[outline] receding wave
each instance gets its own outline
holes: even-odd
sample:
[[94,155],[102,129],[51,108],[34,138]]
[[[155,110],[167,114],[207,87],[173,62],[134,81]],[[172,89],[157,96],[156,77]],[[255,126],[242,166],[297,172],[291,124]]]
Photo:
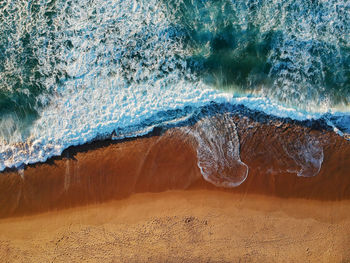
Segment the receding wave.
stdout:
[[182,131],[195,139],[196,145],[198,161],[198,165],[204,178],[215,185],[222,187],[234,187],[240,185],[247,178],[249,169],[247,165],[240,160],[240,144],[235,124],[229,114],[221,114],[208,118],[201,119],[193,128],[182,128]]

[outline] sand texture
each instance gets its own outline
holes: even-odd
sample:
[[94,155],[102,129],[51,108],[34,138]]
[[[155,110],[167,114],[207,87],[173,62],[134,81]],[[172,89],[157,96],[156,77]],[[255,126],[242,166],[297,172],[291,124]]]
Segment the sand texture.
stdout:
[[5,219],[0,221],[0,257],[2,262],[350,262],[350,203],[346,201],[337,202],[309,201],[294,199],[284,199],[251,195],[247,196],[206,190],[196,190],[194,191],[176,191],[148,194],[138,194],[124,200],[110,202],[103,204],[48,213],[29,217]]

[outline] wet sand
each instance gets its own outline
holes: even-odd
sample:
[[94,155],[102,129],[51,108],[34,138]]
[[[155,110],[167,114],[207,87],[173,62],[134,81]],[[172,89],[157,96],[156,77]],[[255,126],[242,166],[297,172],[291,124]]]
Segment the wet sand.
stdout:
[[[128,197],[133,193],[156,192],[197,188],[204,189],[216,189],[213,185],[203,180],[202,175],[197,165],[196,145],[185,135],[177,127],[157,136],[153,136],[120,142],[104,141],[97,142],[67,149],[61,157],[53,158],[45,163],[27,166],[24,170],[2,172],[0,178],[0,218],[19,215],[23,215],[101,202]],[[237,118],[236,122],[240,139],[240,155],[242,160],[249,168],[248,178],[238,187],[230,189],[219,188],[224,191],[246,194],[261,194],[286,198],[298,198],[320,200],[350,200],[350,142],[332,132],[287,124],[256,123],[252,120]],[[309,177],[301,177],[289,171],[301,169],[295,161],[282,150],[285,145],[294,145],[297,141],[310,134],[320,141],[324,141],[323,146],[324,157],[321,169],[317,176]]]
[[[268,262],[292,261],[297,262],[350,262],[350,174],[350,142],[332,132],[314,127],[284,123],[262,123],[253,119],[235,118],[240,140],[240,158],[249,168],[248,178],[238,187],[231,189],[218,188],[204,180],[197,165],[196,145],[177,128],[171,129],[160,135],[119,142],[103,141],[67,149],[61,157],[53,158],[46,163],[27,166],[24,170],[2,172],[0,178],[0,235],[0,257],[5,262],[60,262],[69,260],[73,262],[89,261],[97,262],[227,262],[243,261]],[[299,169],[298,164],[282,148],[300,141],[304,136],[312,136],[322,143],[324,156],[320,173],[313,177],[299,177],[289,171]]]

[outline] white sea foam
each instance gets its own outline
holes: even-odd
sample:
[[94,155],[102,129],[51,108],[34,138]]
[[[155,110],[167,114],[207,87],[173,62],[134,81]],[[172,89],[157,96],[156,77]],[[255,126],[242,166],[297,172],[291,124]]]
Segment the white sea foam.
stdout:
[[197,163],[205,180],[219,187],[235,187],[240,185],[247,179],[249,167],[240,159],[240,144],[237,131],[236,126],[229,114],[221,114],[219,115],[205,118],[197,123],[194,127],[190,128],[185,127],[180,129],[188,136],[193,137],[196,143],[197,155],[198,161]]
[[305,136],[302,142],[300,138],[293,142],[293,144],[282,144],[284,150],[286,154],[292,158],[299,167],[299,170],[295,171],[291,170],[288,171],[296,173],[299,176],[305,177],[309,177],[316,176],[319,172],[323,163],[324,155],[322,144],[315,138],[311,136]]
[[31,132],[31,136],[25,143],[10,144],[2,143],[0,150],[0,169],[41,161],[45,161],[48,157],[61,154],[64,149],[72,145],[79,145],[90,141],[99,136],[109,135],[116,130],[115,138],[122,138],[126,136],[136,136],[148,133],[154,125],[151,120],[146,126],[142,122],[153,117],[160,112],[191,106],[195,108],[206,105],[212,101],[221,103],[226,102],[234,104],[242,104],[252,109],[260,110],[272,115],[302,120],[318,117],[322,114],[307,114],[293,109],[284,107],[265,98],[240,97],[236,98],[230,94],[217,91],[198,84],[189,83],[185,81],[179,81],[174,84],[169,85],[166,78],[152,83],[152,89],[147,89],[148,85],[141,85],[133,87],[114,88],[112,81],[109,87],[104,81],[101,88],[90,88],[78,91],[72,94],[64,93],[49,107],[44,110],[41,117],[33,126]]

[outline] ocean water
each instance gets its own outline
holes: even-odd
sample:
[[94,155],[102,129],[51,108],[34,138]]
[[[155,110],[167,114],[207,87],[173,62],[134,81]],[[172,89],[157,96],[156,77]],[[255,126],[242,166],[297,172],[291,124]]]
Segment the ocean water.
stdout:
[[[0,171],[8,167],[21,167],[25,164],[43,161],[52,156],[59,155],[68,147],[111,136],[117,139],[142,135],[165,123],[176,123],[192,117],[197,113],[197,109],[213,102],[239,105],[274,116],[299,120],[323,118],[340,136],[350,134],[350,2],[346,0],[276,0],[270,1],[254,0],[82,0],[0,0]],[[220,171],[222,158],[231,158],[241,172],[237,178],[231,180],[229,186],[239,185],[246,177],[249,169],[240,159],[238,150],[239,144],[234,124],[230,123],[230,132],[227,139],[232,144],[226,145],[217,138],[216,153],[203,148],[206,142],[214,139],[209,135],[215,133],[215,125],[221,125],[219,120],[201,120],[192,135],[203,143],[198,154],[200,167],[204,177],[210,172],[206,160],[214,160]],[[323,154],[311,145],[307,151],[318,160],[323,159]],[[230,147],[230,153],[220,153],[219,147]],[[217,178],[210,177],[213,183],[221,184]]]

